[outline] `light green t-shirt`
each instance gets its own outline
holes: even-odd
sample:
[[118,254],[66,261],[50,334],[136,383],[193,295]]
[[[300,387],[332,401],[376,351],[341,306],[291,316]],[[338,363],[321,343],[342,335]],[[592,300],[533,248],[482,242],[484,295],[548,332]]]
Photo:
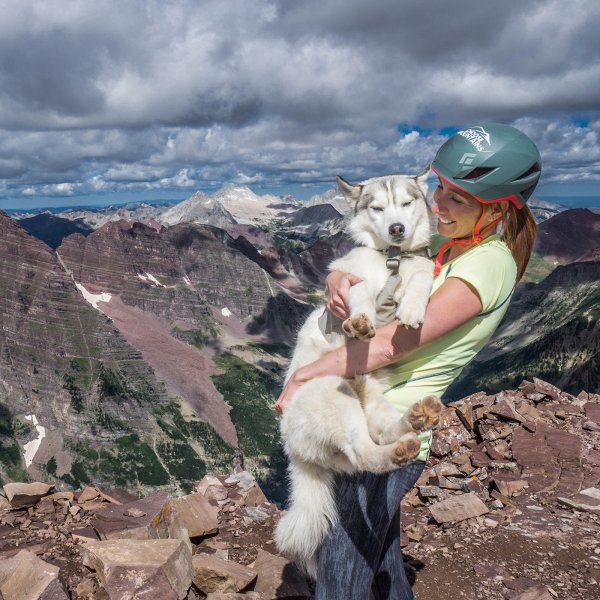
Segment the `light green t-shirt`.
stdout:
[[[487,343],[500,323],[508,307],[510,297],[514,288],[517,272],[516,264],[510,250],[497,234],[493,234],[455,259],[444,264],[439,275],[433,281],[432,294],[450,277],[456,277],[468,283],[477,291],[482,303],[481,314],[442,337],[413,351],[398,362],[386,369],[391,388],[385,393],[388,400],[403,413],[416,401],[430,394],[440,396],[457,377],[465,366]],[[422,443],[419,459],[426,460],[431,440],[431,431],[420,436]]]

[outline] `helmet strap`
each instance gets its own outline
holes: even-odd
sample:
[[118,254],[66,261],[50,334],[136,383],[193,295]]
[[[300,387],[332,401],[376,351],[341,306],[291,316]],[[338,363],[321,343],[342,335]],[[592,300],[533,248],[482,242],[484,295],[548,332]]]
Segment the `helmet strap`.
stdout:
[[503,215],[495,219],[484,227],[481,228],[482,223],[485,212],[482,206],[481,213],[476,223],[471,236],[463,238],[454,238],[443,244],[438,253],[436,259],[434,271],[434,276],[437,277],[441,271],[443,258],[447,252],[453,246],[469,247],[480,243],[484,238],[486,233],[497,225],[503,219]]

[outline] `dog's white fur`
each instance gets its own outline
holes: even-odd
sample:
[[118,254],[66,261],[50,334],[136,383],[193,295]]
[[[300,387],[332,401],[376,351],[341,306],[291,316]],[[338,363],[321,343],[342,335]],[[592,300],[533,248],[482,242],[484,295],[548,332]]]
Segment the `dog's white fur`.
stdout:
[[[333,477],[336,472],[350,473],[359,471],[386,472],[404,465],[418,455],[420,445],[415,432],[433,425],[441,408],[439,400],[429,397],[427,409],[434,414],[435,420],[423,419],[422,406],[417,406],[411,414],[403,417],[383,397],[385,374],[380,370],[368,376],[357,377],[352,382],[337,376],[318,377],[303,385],[288,404],[281,422],[281,433],[290,463],[291,506],[279,523],[275,534],[278,551],[293,559],[310,575],[316,577],[316,553],[331,525],[336,522],[337,514],[333,490]],[[338,177],[338,185],[350,204],[353,212],[348,229],[358,246],[331,264],[329,269],[353,273],[364,281],[349,288],[350,317],[342,325],[346,333],[360,339],[368,339],[375,334],[376,299],[390,277],[385,250],[397,245],[403,253],[425,248],[429,245],[433,219],[426,201],[426,172],[416,177],[395,175],[370,179],[355,186]],[[399,259],[400,283],[392,296],[397,305],[396,317],[404,326],[416,328],[422,324],[431,288],[433,267],[429,259],[421,255]],[[286,382],[294,371],[344,344],[346,339],[343,333],[324,333],[318,325],[324,309],[320,308],[312,312],[301,329],[287,375]]]

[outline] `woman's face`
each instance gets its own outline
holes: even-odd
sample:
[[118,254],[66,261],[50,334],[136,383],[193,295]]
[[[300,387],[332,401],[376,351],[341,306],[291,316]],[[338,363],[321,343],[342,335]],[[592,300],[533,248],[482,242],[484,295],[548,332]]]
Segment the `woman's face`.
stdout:
[[[433,212],[438,215],[438,231],[442,236],[452,238],[460,238],[472,235],[475,226],[484,206],[475,199],[445,181],[440,179],[433,196],[434,200]],[[484,217],[483,226],[491,220]]]

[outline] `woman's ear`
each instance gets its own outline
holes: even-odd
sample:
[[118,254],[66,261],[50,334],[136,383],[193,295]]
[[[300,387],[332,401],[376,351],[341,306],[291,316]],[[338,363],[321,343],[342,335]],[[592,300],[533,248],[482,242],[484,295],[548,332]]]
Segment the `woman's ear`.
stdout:
[[489,214],[492,220],[501,217],[505,215],[508,209],[508,201],[501,201],[503,202],[498,202],[488,205],[489,210]]

